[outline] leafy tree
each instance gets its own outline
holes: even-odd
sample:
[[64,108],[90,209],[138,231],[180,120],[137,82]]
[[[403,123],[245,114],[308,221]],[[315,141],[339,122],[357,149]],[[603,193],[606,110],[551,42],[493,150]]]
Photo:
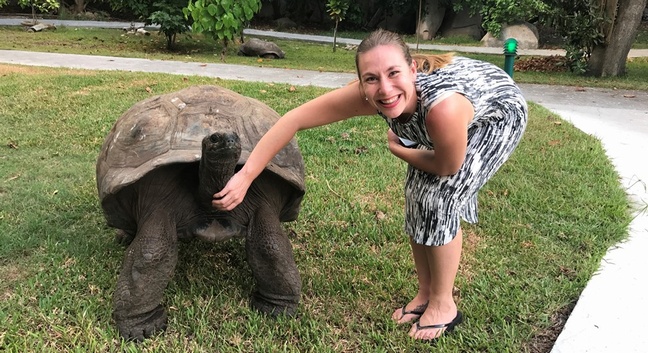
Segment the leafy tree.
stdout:
[[132,15],[140,20],[145,20],[153,11],[149,9],[153,6],[152,1],[148,0],[107,0],[113,10],[120,11],[124,10],[132,13]]
[[183,33],[189,30],[191,23],[184,15],[182,10],[187,4],[187,0],[110,0],[110,4],[114,10],[130,10],[133,14],[147,25],[160,25],[160,33],[165,35],[167,42],[167,49],[173,49],[177,34]]
[[[22,8],[31,7],[32,13],[32,20],[35,25],[36,22],[36,10],[43,13],[51,11],[56,10],[61,6],[58,0],[18,0],[18,5]],[[0,7],[4,6],[9,0],[0,0]]]
[[261,8],[261,0],[190,0],[188,6],[182,10],[186,18],[191,18],[193,21],[192,31],[199,33],[206,33],[212,36],[216,40],[221,40],[223,43],[223,55],[227,47],[228,42],[233,40],[237,35],[242,34],[244,24],[249,22],[253,17]]
[[627,57],[633,43],[636,39],[638,33],[642,18],[643,11],[646,7],[646,0],[620,0],[616,1],[604,1],[606,6],[601,6],[604,16],[609,19],[602,28],[602,30],[605,40],[595,45],[592,50],[592,54],[588,64],[587,73],[594,76],[604,77],[605,76],[617,76],[625,74],[626,68]]
[[468,9],[471,14],[480,14],[482,17],[482,27],[496,37],[501,33],[502,25],[523,21],[529,21],[537,17],[538,15],[547,11],[547,4],[541,0],[482,0],[478,1],[468,0],[460,0],[453,3],[454,9],[457,11],[464,9]]
[[605,20],[596,8],[593,7],[590,0],[576,0],[568,2],[564,2],[560,0],[546,0],[549,6],[549,10],[541,16],[541,21],[545,24],[555,29],[564,39],[564,47],[566,51],[566,57],[569,68],[572,72],[581,73],[586,73],[587,64],[594,46],[603,41],[603,36],[599,29]]
[[327,7],[327,11],[329,15],[335,22],[334,33],[333,52],[337,51],[336,50],[337,33],[339,22],[345,19],[346,14],[349,8],[349,4],[348,0],[328,0]]
[[636,37],[641,20],[643,10],[646,6],[646,0],[576,0],[568,2],[557,0],[545,0],[550,10],[541,18],[542,22],[555,28],[565,39],[565,47],[569,66],[572,71],[595,76],[616,76],[623,75],[625,71],[627,56]]
[[186,0],[167,0],[154,3],[153,9],[156,9],[147,18],[147,22],[151,24],[158,24],[160,27],[160,32],[165,35],[167,42],[167,49],[169,50],[173,49],[177,34],[183,33],[189,30],[191,22],[183,15],[182,5],[186,5]]

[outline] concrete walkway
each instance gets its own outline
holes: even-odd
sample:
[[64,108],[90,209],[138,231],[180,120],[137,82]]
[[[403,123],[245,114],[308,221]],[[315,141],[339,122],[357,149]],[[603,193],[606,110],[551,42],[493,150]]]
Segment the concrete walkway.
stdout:
[[[552,353],[606,353],[610,352],[641,353],[648,351],[648,336],[645,331],[648,326],[644,320],[648,311],[648,292],[642,290],[648,281],[648,215],[639,208],[648,206],[648,164],[644,153],[648,150],[648,92],[592,88],[578,89],[571,87],[520,84],[527,100],[540,104],[558,114],[586,133],[593,135],[600,139],[609,157],[621,176],[620,181],[637,207],[627,240],[609,249],[602,261],[599,269],[589,282],[553,348]],[[296,70],[269,69],[222,64],[211,64],[111,57],[0,50],[0,63],[99,70],[119,70],[206,76],[237,80],[285,83],[297,85],[314,85],[332,88],[341,87],[356,77],[352,74],[330,73]],[[130,23],[112,24],[117,28],[128,27]],[[65,26],[74,26],[66,21]],[[306,39],[314,41],[320,38]]]
[[[50,19],[42,20],[37,21],[58,26],[81,28],[105,28],[120,29],[132,27],[138,28],[145,27],[144,23],[136,22],[96,21],[75,21]],[[321,43],[333,43],[333,38],[328,36],[312,35],[273,31],[266,31],[251,29],[245,29],[243,34],[269,38],[276,38],[297,40]],[[502,48],[496,47],[459,46],[422,43],[420,44],[409,44],[412,49],[418,48],[424,50],[451,51],[469,53],[502,54]],[[558,55],[564,55],[565,51],[561,49],[518,49],[518,55],[535,55],[539,56]],[[31,21],[29,17],[18,18],[14,17],[0,17],[0,26],[5,25],[19,26],[25,21]],[[644,57],[648,56],[648,49],[631,49],[628,55],[629,58],[638,57]],[[343,44],[356,45],[360,43],[359,39],[337,38],[336,43]],[[155,27],[146,27],[154,29]]]

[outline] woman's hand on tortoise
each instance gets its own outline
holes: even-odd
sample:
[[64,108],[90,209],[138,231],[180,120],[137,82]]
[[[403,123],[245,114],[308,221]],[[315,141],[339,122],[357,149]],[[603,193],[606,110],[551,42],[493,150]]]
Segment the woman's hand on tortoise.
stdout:
[[222,211],[231,211],[241,203],[244,199],[251,182],[246,179],[239,171],[231,178],[223,189],[217,193],[213,195],[212,207]]

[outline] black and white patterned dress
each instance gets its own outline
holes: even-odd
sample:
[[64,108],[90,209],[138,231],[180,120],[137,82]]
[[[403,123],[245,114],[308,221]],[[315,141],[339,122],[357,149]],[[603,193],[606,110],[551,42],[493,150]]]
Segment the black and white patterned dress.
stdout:
[[475,115],[468,127],[468,143],[465,161],[456,174],[442,177],[424,172],[409,165],[405,187],[406,208],[405,217],[405,232],[418,244],[437,246],[446,244],[454,238],[460,228],[460,217],[470,223],[477,223],[477,192],[494,174],[509,157],[521,139],[527,122],[527,104],[521,92],[512,79],[501,68],[489,63],[457,56],[449,64],[428,74],[417,73],[416,85],[418,100],[417,111],[411,119],[404,123],[383,116],[392,131],[400,137],[417,142],[419,149],[434,149],[434,143],[429,138],[425,124],[426,117],[432,105],[448,96],[448,92],[459,92],[473,104]]

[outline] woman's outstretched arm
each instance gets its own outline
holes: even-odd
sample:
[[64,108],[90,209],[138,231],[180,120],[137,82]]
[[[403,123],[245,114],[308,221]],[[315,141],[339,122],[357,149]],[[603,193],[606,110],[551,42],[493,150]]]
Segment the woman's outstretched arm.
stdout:
[[305,103],[282,116],[264,136],[259,140],[242,169],[231,178],[224,188],[213,196],[212,206],[220,210],[230,211],[243,201],[248,189],[254,180],[263,170],[270,161],[295,135],[298,131],[328,124],[355,116],[375,114],[376,110],[362,96],[358,81],[332,91]]

